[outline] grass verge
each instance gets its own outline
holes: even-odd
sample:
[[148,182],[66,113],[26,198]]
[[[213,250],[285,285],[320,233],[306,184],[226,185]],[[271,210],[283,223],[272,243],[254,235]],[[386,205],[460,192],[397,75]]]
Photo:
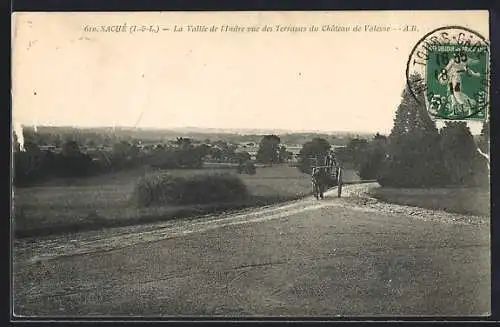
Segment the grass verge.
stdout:
[[471,215],[490,216],[490,191],[479,188],[446,188],[424,189],[407,189],[379,187],[370,189],[369,195],[383,202],[417,207],[434,210],[442,210],[447,212]]
[[[138,179],[144,175],[143,169],[132,172],[112,174],[93,178],[53,181],[48,185],[16,189],[14,193],[14,229],[16,237],[31,237],[113,227],[119,227],[136,224],[157,222],[194,216],[198,216],[276,203],[296,199],[310,194],[310,176],[301,173],[295,168],[284,165],[270,167],[258,168],[256,175],[237,175],[242,179],[250,194],[246,200],[200,205],[173,205],[142,208],[135,205],[133,199],[133,192]],[[180,176],[186,176],[208,172],[217,172],[217,169],[200,169],[196,170],[172,170],[168,173]]]

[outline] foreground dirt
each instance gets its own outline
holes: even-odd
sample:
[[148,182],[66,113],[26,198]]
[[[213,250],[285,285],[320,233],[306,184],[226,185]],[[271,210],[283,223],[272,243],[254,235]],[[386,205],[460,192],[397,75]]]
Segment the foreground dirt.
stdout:
[[14,307],[16,315],[59,316],[104,315],[139,316],[217,315],[226,316],[283,316],[472,315],[482,315],[490,313],[490,234],[488,218],[459,215],[380,203],[363,195],[369,185],[345,186],[343,198],[339,199],[330,193],[324,201],[306,199],[260,209],[193,220],[143,226],[128,227],[48,238],[18,240],[14,248]]

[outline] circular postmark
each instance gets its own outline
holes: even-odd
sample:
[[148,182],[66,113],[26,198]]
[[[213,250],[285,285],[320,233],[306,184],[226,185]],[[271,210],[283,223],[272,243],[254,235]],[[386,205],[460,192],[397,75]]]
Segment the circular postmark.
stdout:
[[482,120],[486,119],[489,103],[489,68],[490,60],[489,45],[486,39],[478,33],[468,28],[457,26],[446,26],[434,30],[426,34],[413,48],[408,60],[406,70],[406,78],[408,89],[415,100],[420,104],[424,104],[430,116],[435,119],[458,120]]

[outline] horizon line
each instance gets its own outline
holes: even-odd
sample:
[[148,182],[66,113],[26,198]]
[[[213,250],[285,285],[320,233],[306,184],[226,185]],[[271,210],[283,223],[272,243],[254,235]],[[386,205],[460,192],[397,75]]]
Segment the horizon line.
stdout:
[[223,133],[228,133],[240,131],[249,132],[258,132],[256,131],[267,132],[278,131],[288,133],[315,133],[320,134],[343,133],[347,133],[354,134],[358,133],[369,134],[386,134],[391,132],[389,131],[379,130],[375,131],[349,130],[323,130],[282,128],[269,128],[247,127],[242,128],[222,127],[210,127],[188,126],[169,126],[165,127],[145,126],[117,125],[94,125],[92,126],[68,124],[64,125],[38,124],[20,124],[24,129],[25,127],[32,128],[42,128],[46,127],[55,128],[91,129],[128,129],[147,130],[170,131],[176,131],[184,129],[196,129],[203,133],[203,130],[216,130]]

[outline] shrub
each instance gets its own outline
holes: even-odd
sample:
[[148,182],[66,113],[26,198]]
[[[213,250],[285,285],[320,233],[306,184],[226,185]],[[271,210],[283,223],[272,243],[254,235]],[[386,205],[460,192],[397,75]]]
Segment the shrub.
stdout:
[[250,161],[248,161],[244,163],[240,163],[237,168],[237,172],[240,174],[242,174],[244,173],[252,175],[256,174],[256,167],[254,163]]
[[245,184],[236,176],[225,173],[199,174],[188,176],[174,176],[170,174],[154,173],[140,178],[135,188],[135,199],[139,206],[164,205],[210,204],[235,201],[244,199],[249,195]]

